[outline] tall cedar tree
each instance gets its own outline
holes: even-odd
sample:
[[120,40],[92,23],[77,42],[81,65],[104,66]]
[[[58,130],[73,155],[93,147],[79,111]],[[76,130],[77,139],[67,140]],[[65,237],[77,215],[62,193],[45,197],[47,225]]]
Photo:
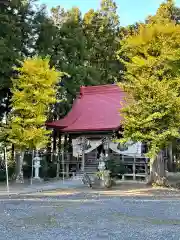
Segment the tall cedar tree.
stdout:
[[[4,116],[4,112],[6,114],[10,111],[9,102],[11,95],[9,90],[12,84],[11,78],[16,75],[16,71],[12,68],[15,66],[19,66],[18,60],[23,61],[26,57],[30,57],[37,54],[41,55],[43,48],[47,47],[47,41],[49,45],[51,43],[49,40],[51,34],[47,36],[46,32],[51,22],[46,15],[45,7],[36,8],[35,1],[33,0],[28,0],[24,1],[20,0],[14,0],[10,1],[9,0],[7,5],[1,4],[0,7],[0,21],[1,25],[0,38],[0,66],[1,64],[0,73],[0,121]],[[44,32],[44,34],[41,33]]]
[[86,13],[83,19],[79,8],[72,8],[71,10],[67,11],[59,7],[52,9],[52,17],[53,21],[56,26],[56,35],[53,47],[53,52],[51,56],[51,64],[55,66],[68,74],[69,76],[63,77],[60,97],[65,100],[56,106],[54,118],[61,117],[68,112],[81,85],[96,85],[114,83],[120,79],[120,74],[119,74],[121,67],[120,63],[116,60],[116,52],[119,46],[118,30],[119,24],[117,12],[116,13],[117,8],[115,4],[112,0],[102,0],[100,9],[96,11],[92,10]]
[[[8,157],[10,152],[13,160],[14,156],[14,146],[7,144],[6,139],[2,131],[4,127],[4,121],[7,115],[11,110],[10,104],[11,94],[10,89],[12,85],[12,79],[17,75],[17,71],[14,70],[14,66],[19,66],[19,60],[23,61],[26,57],[30,57],[35,55],[44,56],[48,56],[44,54],[44,49],[48,50],[52,48],[51,40],[53,36],[53,26],[52,21],[48,18],[46,13],[45,6],[36,7],[36,0],[28,0],[24,1],[20,0],[14,0],[8,1],[6,5],[2,4],[0,6],[0,21],[1,25],[0,38],[0,62],[1,66],[0,71],[0,130],[0,145],[3,146],[6,144],[8,149]],[[2,152],[0,149],[0,153]]]
[[[85,44],[85,38],[83,32],[81,16],[81,11],[77,8],[73,8],[67,11],[58,7],[52,10],[52,18],[56,26],[56,35],[53,47],[53,52],[51,56],[51,64],[57,68],[57,69],[61,69],[68,74],[68,76],[64,76],[61,83],[62,87],[60,90],[59,95],[60,98],[65,100],[58,105],[56,110],[59,117],[67,113],[70,108],[78,90],[79,90],[79,86],[84,85],[85,79],[89,79],[87,78],[89,70],[85,65],[85,61],[87,52]],[[54,116],[55,119],[58,116]]]
[[120,73],[121,67],[116,58],[116,51],[119,46],[119,17],[117,13],[117,7],[115,2],[111,0],[102,0],[101,2],[100,9],[96,11],[92,9],[88,11],[85,15],[83,19],[83,24],[84,32],[86,37],[87,45],[88,53],[89,51],[88,58],[88,64],[96,70],[96,78],[97,84],[105,84],[117,82],[120,78]]

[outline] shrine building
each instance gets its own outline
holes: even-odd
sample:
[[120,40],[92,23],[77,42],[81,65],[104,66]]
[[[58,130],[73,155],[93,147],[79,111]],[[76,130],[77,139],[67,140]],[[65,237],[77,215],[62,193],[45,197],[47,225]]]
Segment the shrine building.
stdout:
[[124,177],[132,177],[134,180],[139,177],[146,177],[147,173],[147,164],[146,159],[143,153],[143,148],[141,143],[128,143],[124,145],[120,144],[118,141],[114,141],[114,137],[121,137],[120,133],[122,129],[122,121],[123,119],[120,113],[120,110],[125,99],[126,93],[118,86],[114,84],[112,85],[105,85],[81,87],[69,113],[62,119],[47,123],[46,126],[51,129],[54,129],[61,134],[70,138],[72,142],[72,154],[69,158],[65,160],[66,169],[67,173],[70,170],[71,162],[76,162],[75,167],[77,172],[80,171],[90,173],[96,172],[98,164],[100,160],[100,156],[104,155],[106,159],[112,160],[117,162],[123,162],[126,166],[128,170]]

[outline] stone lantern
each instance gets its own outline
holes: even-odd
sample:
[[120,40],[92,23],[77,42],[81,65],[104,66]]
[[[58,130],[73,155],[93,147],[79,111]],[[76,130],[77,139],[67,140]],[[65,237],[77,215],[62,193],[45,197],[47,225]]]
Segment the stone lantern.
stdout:
[[105,161],[105,157],[103,153],[101,153],[100,156],[99,163],[98,167],[99,171],[104,171],[106,168],[105,163],[104,159]]
[[79,147],[79,153],[82,157],[81,170],[83,172],[84,172],[85,164],[85,150],[86,150],[91,147],[90,144],[90,142],[84,137],[79,137],[77,140],[77,144]]
[[108,159],[109,143],[109,138],[107,137],[105,137],[102,141],[105,152],[105,161],[109,160]]
[[110,171],[108,170],[106,170],[106,166],[105,161],[106,158],[102,152],[101,154],[99,164],[98,166],[99,172],[100,185],[103,187],[110,187],[112,184],[110,176]]
[[38,153],[36,153],[36,155],[33,160],[34,174],[34,178],[32,179],[37,180],[41,181],[39,180],[41,180],[39,176],[39,170],[41,166],[40,162],[41,160],[41,156],[40,158]]

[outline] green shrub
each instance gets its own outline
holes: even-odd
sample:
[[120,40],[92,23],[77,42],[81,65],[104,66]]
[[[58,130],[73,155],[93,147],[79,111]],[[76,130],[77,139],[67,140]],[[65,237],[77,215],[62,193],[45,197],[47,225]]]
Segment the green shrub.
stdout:
[[111,176],[114,177],[115,177],[120,174],[124,174],[126,171],[124,164],[121,162],[116,163],[115,161],[110,159],[110,161],[109,159],[106,163],[106,167],[108,171],[109,170],[111,172]]
[[52,178],[56,177],[57,166],[55,162],[54,164],[53,162],[49,164],[48,167],[47,174],[48,178]]
[[56,161],[50,162],[48,158],[46,157],[48,156],[44,156],[42,159],[41,164],[40,173],[40,177],[45,179],[45,180],[50,178],[54,178],[56,177],[57,165]]
[[0,180],[1,182],[6,180],[6,173],[5,169],[1,169],[0,172]]
[[[16,171],[15,164],[10,164],[8,167],[8,176],[10,180],[13,176],[14,176]],[[5,167],[3,168],[1,168],[0,171],[0,182],[2,182],[6,180],[6,171]]]

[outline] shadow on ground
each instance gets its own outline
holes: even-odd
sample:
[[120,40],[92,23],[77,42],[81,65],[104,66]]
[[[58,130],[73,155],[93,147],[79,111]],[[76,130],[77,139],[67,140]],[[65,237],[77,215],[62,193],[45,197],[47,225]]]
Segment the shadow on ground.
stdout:
[[149,197],[167,199],[171,198],[176,199],[180,199],[180,190],[173,189],[167,188],[154,187],[150,187],[143,183],[123,183],[116,186],[111,189],[103,190],[105,189],[89,189],[88,187],[84,187],[75,189],[58,189],[56,190],[39,192],[31,194],[22,195],[20,196],[33,197],[48,197],[69,196],[82,194],[88,196],[89,194],[93,194],[106,197],[136,197]]

